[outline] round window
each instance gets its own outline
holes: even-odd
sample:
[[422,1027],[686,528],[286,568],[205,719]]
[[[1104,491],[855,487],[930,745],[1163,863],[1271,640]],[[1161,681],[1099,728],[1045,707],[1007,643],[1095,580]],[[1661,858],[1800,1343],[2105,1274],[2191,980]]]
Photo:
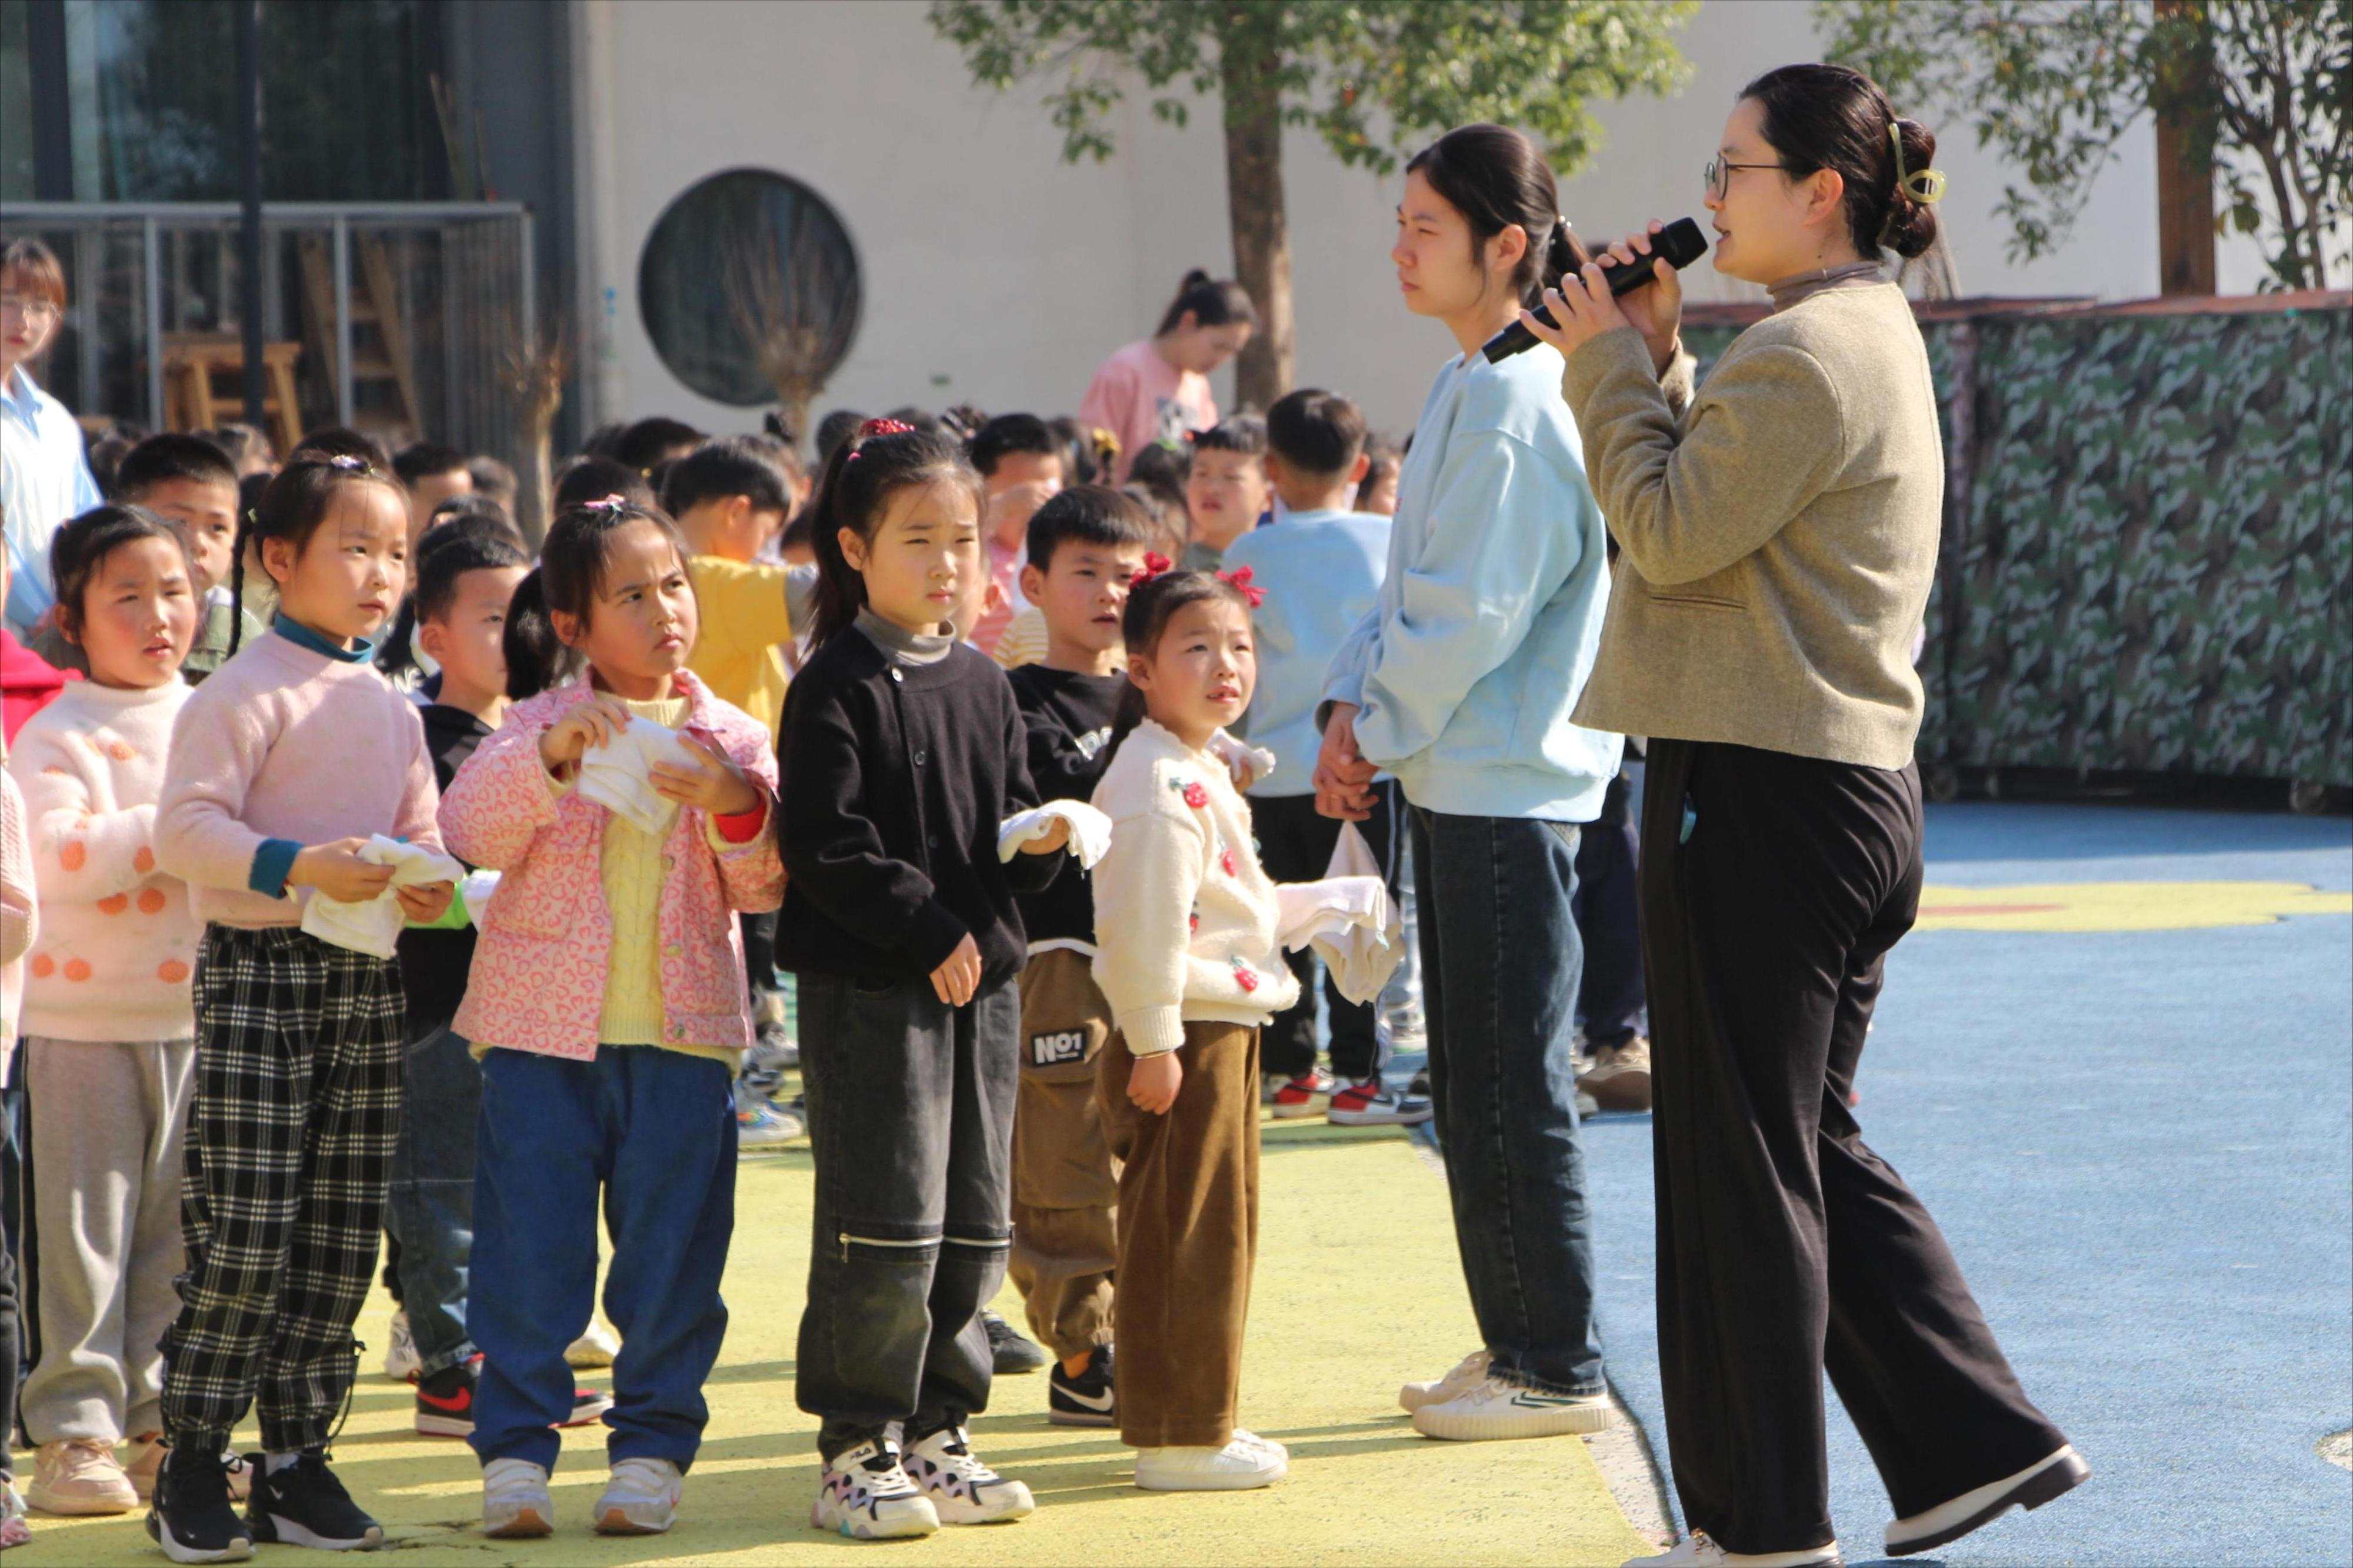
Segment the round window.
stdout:
[[645,245],[639,269],[639,309],[648,331],[665,365],[687,386],[712,401],[741,406],[805,400],[818,391],[846,355],[859,325],[861,289],[856,253],[843,224],[824,199],[798,181],[765,170],[744,168],[713,174],[682,192],[663,212]]

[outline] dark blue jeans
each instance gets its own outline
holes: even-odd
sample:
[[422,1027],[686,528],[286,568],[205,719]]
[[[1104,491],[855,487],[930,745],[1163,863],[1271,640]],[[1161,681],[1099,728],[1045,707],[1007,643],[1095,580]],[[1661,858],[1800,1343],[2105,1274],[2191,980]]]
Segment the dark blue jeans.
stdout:
[[702,1387],[718,1356],[728,1317],[719,1291],[733,1230],[737,1132],[726,1065],[649,1046],[603,1047],[590,1062],[494,1048],[484,1060],[474,1204],[472,1334],[485,1355],[471,1444],[483,1461],[514,1457],[554,1468],[560,1444],[554,1425],[570,1418],[575,1384],[564,1352],[588,1324],[595,1295],[600,1189],[613,1250],[603,1304],[623,1343],[613,1369],[614,1408],[607,1416],[610,1458],[657,1458],[690,1468],[709,1416]]
[[1550,1392],[1589,1394],[1603,1388],[1601,1355],[1593,1310],[1591,1227],[1574,1097],[1573,1022],[1583,954],[1572,910],[1578,831],[1575,825],[1440,814],[1409,807],[1435,1127],[1449,1177],[1459,1250],[1474,1313],[1496,1375]]
[[476,1348],[467,1328],[470,1254],[472,1247],[476,1137],[481,1095],[481,1072],[466,1040],[445,1026],[432,1029],[406,1047],[405,1100],[387,1194],[385,1227],[395,1242],[401,1300],[426,1376],[429,1376],[472,1356]]
[[847,978],[803,973],[798,979],[804,1075],[816,1171],[813,1241],[807,1303],[798,1335],[797,1393],[800,1409],[822,1417],[819,1450],[828,1458],[899,1419],[921,1433],[986,1409],[991,1383],[991,1349],[977,1313],[1002,1283],[1009,1249],[1010,1140],[1018,1075],[1019,997],[1016,982],[986,983],[963,1008],[942,1004],[927,979],[867,988]]

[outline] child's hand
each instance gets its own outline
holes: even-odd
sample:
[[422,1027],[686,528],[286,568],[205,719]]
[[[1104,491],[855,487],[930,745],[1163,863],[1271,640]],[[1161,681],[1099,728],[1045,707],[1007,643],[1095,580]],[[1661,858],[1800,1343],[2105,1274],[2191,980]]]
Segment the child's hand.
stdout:
[[930,977],[939,999],[951,1006],[961,1006],[969,1002],[976,991],[981,973],[981,963],[976,941],[967,933],[946,960],[932,973]]
[[1135,1057],[1129,1079],[1128,1097],[1140,1110],[1152,1114],[1165,1114],[1172,1108],[1181,1086],[1184,1069],[1176,1051]]
[[657,794],[682,805],[699,807],[716,816],[734,816],[752,811],[760,805],[760,792],[744,773],[713,747],[689,734],[681,734],[681,745],[702,763],[691,770],[665,763],[652,763],[648,770],[649,782]]
[[1027,526],[1031,515],[1061,489],[1059,481],[1040,479],[1012,485],[989,499],[987,526],[1001,539],[1008,539]]
[[539,749],[543,766],[552,774],[560,776],[578,763],[586,748],[608,744],[628,728],[632,715],[618,700],[599,692],[576,706],[542,735]]
[[448,880],[429,883],[401,886],[395,889],[406,920],[417,924],[428,925],[441,918],[447,911],[455,891],[455,884]]
[[288,886],[308,886],[325,897],[343,902],[365,902],[378,898],[391,883],[394,868],[364,860],[359,854],[370,842],[366,837],[354,837],[302,848],[296,856],[287,879]]
[[1020,846],[1020,852],[1034,855],[1054,854],[1067,847],[1070,836],[1070,823],[1066,817],[1056,816],[1049,819],[1047,831],[1042,837],[1026,841]]

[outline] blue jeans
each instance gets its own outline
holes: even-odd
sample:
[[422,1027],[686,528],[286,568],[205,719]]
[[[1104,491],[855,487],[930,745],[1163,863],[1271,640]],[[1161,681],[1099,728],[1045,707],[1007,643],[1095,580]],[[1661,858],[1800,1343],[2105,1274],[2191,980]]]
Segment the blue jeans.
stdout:
[[1476,1321],[1498,1377],[1550,1392],[1584,1394],[1603,1389],[1601,1355],[1593,1310],[1591,1227],[1574,1097],[1573,1023],[1583,955],[1572,911],[1578,831],[1575,825],[1440,814],[1409,807],[1435,1129],[1448,1173],[1461,1258]]
[[575,1384],[564,1351],[587,1327],[594,1300],[600,1192],[614,1249],[603,1304],[623,1343],[613,1369],[614,1407],[606,1418],[610,1458],[655,1458],[690,1468],[709,1416],[702,1387],[718,1356],[728,1317],[719,1291],[733,1229],[737,1132],[728,1068],[720,1062],[649,1047],[604,1047],[587,1062],[495,1048],[484,1058],[474,1202],[472,1332],[485,1355],[471,1444],[482,1460],[516,1458],[554,1468],[560,1445],[554,1424],[570,1418]]
[[481,1072],[465,1038],[442,1026],[406,1047],[405,1101],[387,1195],[384,1226],[397,1245],[397,1271],[401,1299],[426,1377],[459,1363],[476,1352],[467,1327],[470,1253],[471,1249],[476,1131],[481,1096]]

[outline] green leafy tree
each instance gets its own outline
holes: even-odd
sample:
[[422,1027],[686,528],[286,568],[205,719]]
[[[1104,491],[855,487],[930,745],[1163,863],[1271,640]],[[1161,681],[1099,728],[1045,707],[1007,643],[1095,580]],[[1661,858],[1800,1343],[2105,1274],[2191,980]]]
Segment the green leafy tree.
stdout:
[[1538,139],[1561,174],[1581,168],[1599,142],[1588,100],[1673,91],[1687,74],[1674,38],[1697,5],[1692,0],[933,0],[929,17],[937,34],[958,46],[977,83],[1001,90],[1030,79],[1050,83],[1046,99],[1068,161],[1107,158],[1114,147],[1106,119],[1133,82],[1142,82],[1157,119],[1183,127],[1197,96],[1221,102],[1235,273],[1259,307],[1261,325],[1236,365],[1240,398],[1262,408],[1289,387],[1293,368],[1293,295],[1280,133],[1286,125],[1311,126],[1341,162],[1387,174],[1413,148],[1451,126],[1484,120],[1516,125]]
[[2223,198],[2218,222],[2263,237],[2274,287],[2326,288],[2331,269],[2353,261],[2345,236],[2353,214],[2353,6],[2337,0],[1816,0],[1816,12],[1832,57],[1871,73],[1901,103],[1920,103],[1969,121],[1980,146],[1996,147],[2025,180],[2007,187],[1999,210],[2011,224],[2011,257],[2041,256],[2064,238],[2089,187],[2125,133],[2148,114],[2185,126],[2190,160],[2211,163]]

